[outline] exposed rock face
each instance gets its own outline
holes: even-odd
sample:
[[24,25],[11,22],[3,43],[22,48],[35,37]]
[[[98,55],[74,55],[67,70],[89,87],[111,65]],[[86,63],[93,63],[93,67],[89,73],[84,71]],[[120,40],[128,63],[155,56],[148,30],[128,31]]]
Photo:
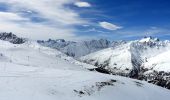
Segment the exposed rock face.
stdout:
[[[88,95],[89,96],[96,92],[101,91],[101,89],[105,88],[103,87],[114,86],[114,82],[115,83],[118,81],[116,80],[112,79],[104,82],[97,82],[93,85],[88,87],[87,86],[83,86],[85,87],[81,90],[74,90],[74,92],[78,94],[78,96],[82,97],[83,96],[87,96]],[[120,83],[123,84],[125,83]]]
[[[170,89],[170,72],[160,71],[152,71],[154,72],[147,73],[143,73],[143,76],[146,76],[144,78],[148,80],[147,81],[150,83],[154,83],[153,84],[169,89]],[[142,79],[143,81],[143,77]]]
[[3,32],[5,33],[0,33],[0,40],[8,41],[14,44],[21,44],[25,42],[27,40],[23,38],[20,38],[10,32],[10,33]]

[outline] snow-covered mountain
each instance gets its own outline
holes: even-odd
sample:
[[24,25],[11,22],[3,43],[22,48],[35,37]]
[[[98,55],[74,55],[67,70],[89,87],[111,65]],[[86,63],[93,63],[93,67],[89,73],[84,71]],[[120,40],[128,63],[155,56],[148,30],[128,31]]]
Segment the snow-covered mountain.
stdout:
[[150,84],[146,82],[128,78],[100,73],[96,72],[92,72],[86,69],[92,69],[97,67],[90,65],[78,61],[66,55],[55,49],[53,49],[39,45],[37,42],[31,41],[27,41],[22,44],[13,44],[7,41],[0,40],[0,96],[0,100],[54,100],[58,99],[63,100],[109,100],[113,98],[117,100],[160,100],[164,97],[164,100],[169,100],[170,96],[169,90]]
[[128,44],[120,45],[120,46],[115,48],[111,47],[103,50],[97,51],[99,52],[92,53],[86,56],[82,57],[81,56],[81,60],[87,63],[89,63],[99,67],[102,67],[110,70],[113,69],[113,70],[116,69],[120,69],[116,71],[127,71],[128,74],[131,68],[132,70],[133,66],[131,62],[132,56],[130,49],[130,44],[132,43],[126,43]]
[[[167,81],[163,84],[165,84],[167,88],[170,88],[169,81],[170,79],[168,78],[167,77],[170,77],[170,62],[169,58],[170,54],[169,52],[170,50],[170,41],[160,41],[159,39],[151,37],[146,37],[140,40],[132,41],[131,41],[121,45],[115,48],[111,47],[103,50],[97,51],[99,52],[92,53],[83,57],[81,57],[81,61],[94,65],[100,67],[98,68],[106,69],[113,74],[117,74],[125,76],[134,77],[139,77],[139,73],[141,75],[142,73],[142,79],[148,79],[148,81],[152,80],[159,77],[160,79],[164,79]],[[166,75],[159,75],[160,71],[161,73]]]
[[27,41],[26,40],[25,38],[20,38],[18,37],[14,34],[10,32],[11,33],[2,32],[4,33],[0,33],[0,40],[8,41],[14,44],[21,44]]
[[98,65],[102,67],[108,67],[114,69],[125,70],[129,71],[134,68],[140,70],[140,66],[144,65],[143,64],[148,62],[148,59],[153,58],[151,57],[155,58],[155,56],[160,55],[158,54],[164,53],[170,50],[170,42],[166,40],[167,41],[160,41],[157,39],[150,37],[140,40],[132,41],[120,45],[116,47],[111,47],[95,52],[85,56],[81,57],[81,60],[94,65]]
[[69,56],[77,58],[83,56],[87,55],[88,54],[102,49],[107,48],[111,45],[112,45],[111,42],[105,39],[96,40],[82,41],[78,42],[66,41],[62,39],[57,40],[53,40],[49,39],[48,41],[36,41],[40,44],[44,46],[45,46],[57,49],[66,54]]
[[[69,56],[79,59],[83,62],[97,66],[99,68],[91,69],[89,70],[95,70],[104,73],[109,73],[136,78],[144,80],[152,81],[156,79],[161,79],[165,80],[163,87],[170,88],[169,84],[170,84],[169,80],[170,80],[168,77],[170,76],[169,71],[169,62],[166,56],[163,62],[162,59],[158,61],[159,54],[162,55],[168,54],[168,50],[170,50],[170,41],[166,40],[167,41],[161,41],[157,38],[149,37],[144,37],[144,38],[140,40],[130,41],[113,41],[111,42],[107,40],[102,39],[98,40],[87,41],[75,42],[66,41],[62,39],[58,40],[38,41],[39,44],[52,48],[54,48],[64,53]],[[160,71],[161,73],[165,73],[163,75],[159,75]],[[152,59],[158,59],[153,61],[152,60]],[[164,63],[166,64],[161,64]],[[151,82],[154,83],[156,82]]]

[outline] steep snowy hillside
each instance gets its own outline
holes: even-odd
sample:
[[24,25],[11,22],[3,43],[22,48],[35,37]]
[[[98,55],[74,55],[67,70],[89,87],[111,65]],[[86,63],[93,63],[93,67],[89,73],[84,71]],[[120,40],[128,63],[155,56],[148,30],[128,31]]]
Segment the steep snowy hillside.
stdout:
[[88,63],[101,67],[107,67],[112,69],[121,70],[125,70],[129,71],[133,69],[141,70],[140,69],[141,65],[142,65],[147,62],[149,62],[148,59],[149,59],[167,51],[170,50],[170,42],[168,41],[159,41],[159,40],[155,38],[149,37],[150,38],[145,38],[141,40],[127,42],[127,43],[120,45],[116,47],[112,47],[92,53],[83,57],[81,57],[81,60],[87,63]]
[[96,40],[84,41],[78,42],[74,42],[62,40],[61,39],[59,40],[51,40],[51,39],[47,41],[36,41],[40,44],[44,46],[45,46],[57,49],[66,54],[69,56],[77,58],[78,57],[80,57],[88,54],[102,49],[107,48],[111,45],[110,41],[104,39]]
[[140,53],[134,47],[134,42],[130,42],[125,44],[124,44],[117,46],[119,47],[113,48],[115,47],[110,47],[110,48],[98,51],[99,52],[92,53],[86,56],[82,57],[81,56],[81,60],[87,63],[89,63],[102,68],[104,69],[108,69],[110,71],[115,74],[124,74],[128,75],[131,71],[132,69],[139,70],[140,70],[139,66],[143,63],[141,56],[140,58]]
[[160,53],[155,56],[148,59],[147,59],[146,63],[144,63],[142,67],[145,71],[144,70],[144,74],[148,79],[149,80],[151,81],[149,82],[156,84],[160,86],[167,87],[170,89],[170,50],[168,51],[166,51],[162,53]]
[[145,62],[144,65],[145,67],[149,69],[154,69],[158,71],[161,71],[170,72],[170,50],[168,51],[166,51],[155,56],[148,59],[147,60],[146,64]]
[[6,41],[0,41],[0,96],[0,100],[54,100],[58,99],[63,100],[108,100],[112,99],[119,100],[162,100],[162,98],[165,100],[169,100],[170,96],[170,91],[168,90],[142,81],[110,75],[93,72],[88,71],[87,69],[96,67],[90,65],[79,62],[70,57],[66,56],[66,55],[56,50],[41,46],[35,42],[31,42],[27,41],[26,43],[18,45],[19,44],[12,44]]
[[[81,57],[81,61],[94,65],[102,69],[106,69],[109,72],[113,74],[118,74],[120,75],[133,77],[138,78],[141,79],[150,80],[157,78],[159,73],[159,72],[163,71],[162,74],[166,74],[167,77],[170,77],[169,71],[170,67],[169,55],[170,55],[169,51],[170,49],[170,42],[168,41],[159,41],[159,39],[150,37],[147,37],[140,40],[132,41],[125,44],[123,44],[115,48],[112,47],[110,48],[98,51],[99,52],[92,53],[83,57]],[[166,88],[170,88],[169,82],[170,78],[166,78],[166,80],[167,81],[163,83],[166,84]],[[163,79],[165,78],[161,78],[165,75],[159,75],[160,78]],[[139,74],[140,74],[140,78],[139,78]],[[154,75],[150,75],[153,74],[154,72]],[[168,87],[167,85],[168,83]]]
[[130,43],[127,43],[127,44],[119,46],[120,47],[114,48],[113,47],[98,51],[99,52],[92,53],[86,56],[81,58],[84,62],[92,64],[96,66],[104,68],[109,70],[113,70],[111,71],[117,73],[117,71],[121,72],[122,71],[127,71],[124,73],[129,73],[130,69],[134,68],[133,67],[132,63],[131,62],[131,56],[130,47]]

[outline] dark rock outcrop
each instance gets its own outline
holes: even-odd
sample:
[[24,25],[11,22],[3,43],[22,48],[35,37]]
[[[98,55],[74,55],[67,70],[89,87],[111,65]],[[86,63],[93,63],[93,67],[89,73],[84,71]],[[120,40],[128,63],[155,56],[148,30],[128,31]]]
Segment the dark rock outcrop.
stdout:
[[2,32],[4,33],[0,33],[0,40],[9,41],[10,43],[17,44],[22,44],[26,42],[26,39],[24,38],[20,38],[15,35],[14,34],[10,32],[11,33]]

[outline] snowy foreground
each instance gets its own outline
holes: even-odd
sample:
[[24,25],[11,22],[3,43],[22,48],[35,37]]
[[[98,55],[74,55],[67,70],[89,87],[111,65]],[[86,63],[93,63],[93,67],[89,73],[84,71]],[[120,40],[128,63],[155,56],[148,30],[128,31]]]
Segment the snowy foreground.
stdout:
[[0,41],[0,100],[169,100],[170,96],[170,91],[166,89],[150,84],[146,82],[122,77],[118,76],[108,75],[95,72],[91,72],[86,69],[95,67],[93,66],[79,62],[63,54],[58,51],[45,47],[43,47],[33,42],[26,43],[19,45],[15,45],[4,41]]

